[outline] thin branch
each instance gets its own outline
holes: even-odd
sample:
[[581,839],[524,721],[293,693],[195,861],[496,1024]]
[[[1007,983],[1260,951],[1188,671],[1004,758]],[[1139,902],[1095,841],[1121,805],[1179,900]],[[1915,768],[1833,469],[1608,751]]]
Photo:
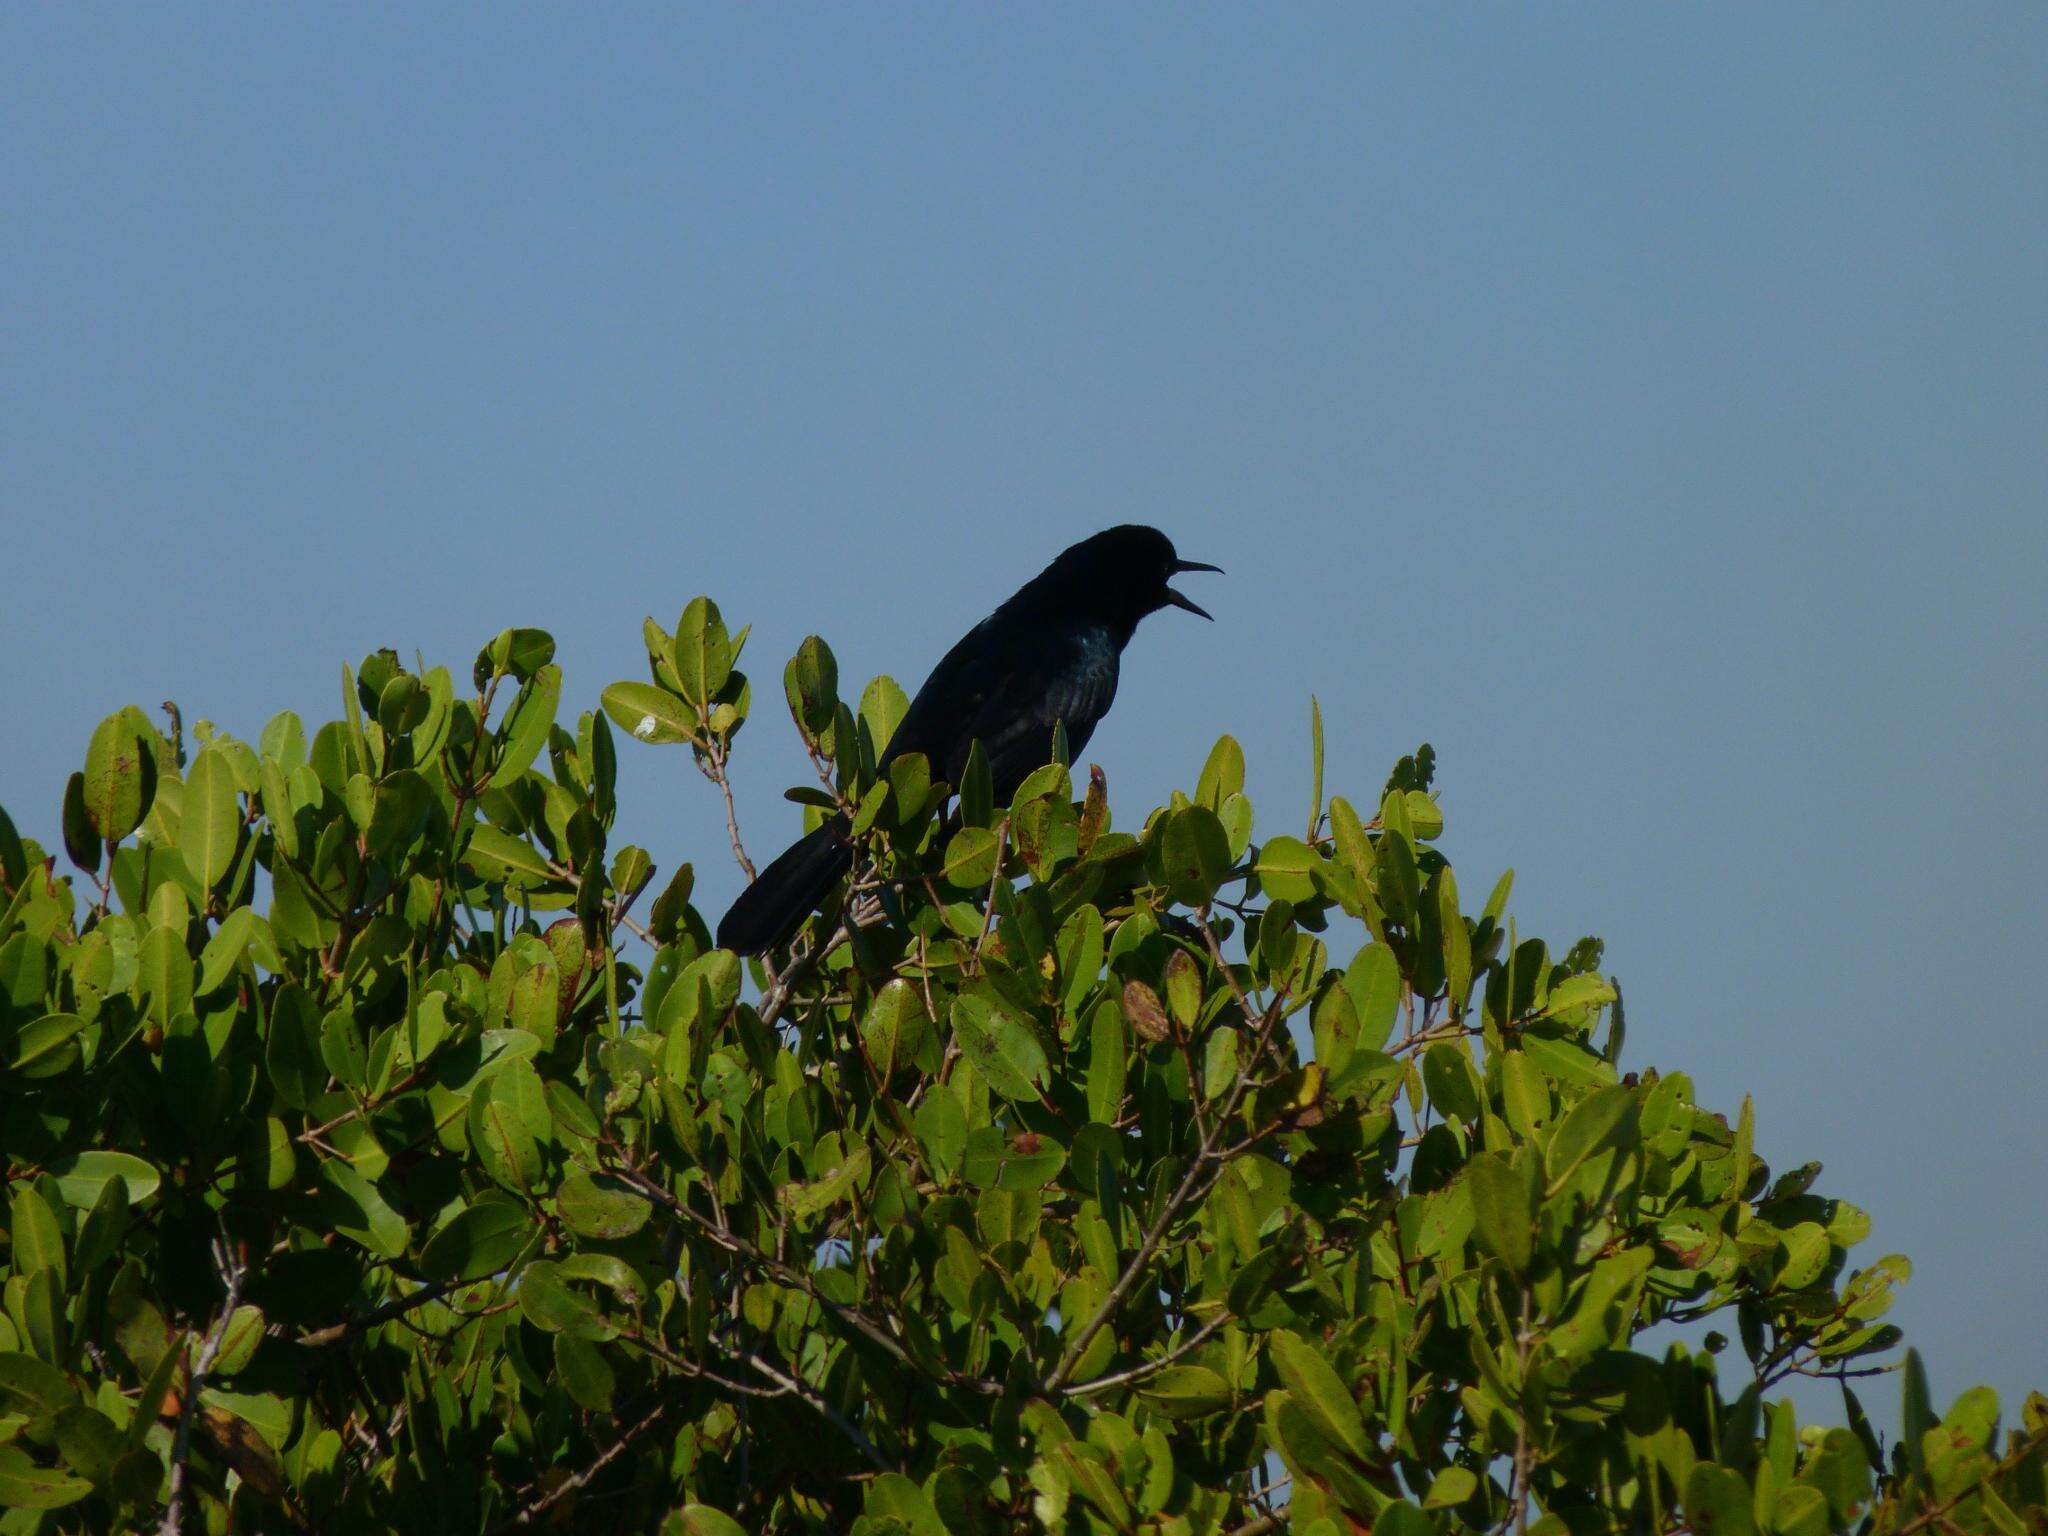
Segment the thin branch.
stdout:
[[[1511,1467],[1511,1484],[1513,1491],[1511,1518],[1518,1536],[1526,1536],[1531,1492],[1532,1459],[1528,1436],[1526,1408],[1518,1405],[1516,1438]],[[1518,1379],[1525,1383],[1532,1344],[1530,1331],[1531,1297],[1526,1287],[1522,1293],[1520,1317],[1517,1333],[1518,1359]]]
[[[1199,1190],[1205,1192],[1228,1164],[1211,1159],[1223,1130],[1231,1123],[1253,1083],[1252,1068],[1264,1059],[1283,1015],[1277,1000],[1260,1015],[1259,1031],[1250,1060],[1237,1077],[1184,1174],[1110,1292],[1087,1323],[1078,1328],[1042,1388],[1048,1394],[1058,1393],[1071,1377],[1087,1347],[1135,1289],[1174,1221]],[[1221,962],[1220,947],[1208,922],[1207,906],[1198,914],[1212,957]],[[1226,965],[1224,970],[1243,1007],[1249,1007]],[[1213,1161],[1216,1171],[1204,1182]]]
[[1004,861],[1008,848],[1009,820],[1007,816],[997,826],[998,840],[994,867],[987,890],[981,926],[973,947],[978,961],[991,929],[995,913],[997,889],[1002,879]]
[[1233,1319],[1229,1313],[1224,1312],[1204,1324],[1185,1340],[1169,1349],[1167,1353],[1132,1367],[1065,1388],[1065,1395],[1072,1397],[1088,1395],[1144,1380],[1166,1369],[1197,1348]]
[[1947,1524],[1947,1516],[1965,1500],[1980,1490],[1999,1472],[2016,1466],[2048,1443],[2048,1427],[2036,1431],[2008,1449],[2007,1455],[1971,1479],[1947,1500],[1928,1509],[1896,1530],[1892,1536],[1910,1536],[1930,1526]]
[[[827,1298],[810,1275],[760,1249],[719,1222],[679,1200],[661,1184],[636,1168],[622,1167],[615,1171],[655,1203],[696,1225],[712,1242],[749,1262],[782,1284],[804,1291],[830,1315],[877,1346],[903,1366],[930,1379],[935,1375],[915,1361],[898,1341],[866,1314]],[[942,1375],[934,1378],[985,1395],[1000,1396],[1004,1387],[998,1382],[960,1375]]]
[[790,1001],[797,983],[850,937],[852,930],[850,913],[848,918],[823,942],[801,956],[794,957],[763,993],[757,1012],[764,1027],[772,1026]]
[[159,1526],[160,1536],[179,1536],[182,1519],[182,1499],[189,1461],[192,1428],[205,1379],[220,1353],[239,1300],[245,1269],[225,1240],[217,1239],[212,1243],[216,1265],[226,1284],[225,1295],[216,1322],[202,1346],[197,1359],[188,1366],[170,1465],[166,1512]]
[[353,1318],[299,1335],[296,1342],[303,1346],[317,1348],[329,1346],[440,1298],[470,1281],[445,1281],[432,1284]]
[[562,1499],[588,1485],[599,1473],[657,1425],[672,1404],[662,1400],[585,1468],[526,1504],[512,1516],[491,1529],[487,1536],[502,1536],[528,1525]]
[[799,1378],[786,1374],[753,1353],[741,1352],[738,1357],[752,1369],[801,1398],[847,1436],[878,1471],[892,1471],[891,1465],[859,1428],[837,1411],[818,1390]]
[[700,713],[707,745],[704,752],[705,772],[719,788],[723,800],[728,833],[733,853],[747,881],[751,884],[756,878],[756,870],[744,848],[738,824],[735,804],[727,769],[728,756],[725,745],[708,729],[708,713],[700,705]]

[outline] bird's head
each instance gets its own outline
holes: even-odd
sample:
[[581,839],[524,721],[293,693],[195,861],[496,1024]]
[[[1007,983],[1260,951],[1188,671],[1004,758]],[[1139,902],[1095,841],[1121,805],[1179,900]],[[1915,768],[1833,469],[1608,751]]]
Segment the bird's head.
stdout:
[[1179,558],[1169,537],[1148,526],[1125,524],[1105,530],[1066,549],[1045,574],[1074,596],[1132,629],[1144,616],[1170,605],[1209,619],[1212,615],[1170,585],[1171,577],[1186,572],[1222,572],[1219,566]]

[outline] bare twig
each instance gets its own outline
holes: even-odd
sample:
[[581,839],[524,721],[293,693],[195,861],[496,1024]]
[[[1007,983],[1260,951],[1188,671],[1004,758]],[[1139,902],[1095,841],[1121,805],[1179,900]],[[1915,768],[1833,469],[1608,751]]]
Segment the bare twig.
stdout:
[[599,1455],[585,1468],[524,1505],[510,1517],[491,1529],[487,1536],[499,1536],[527,1526],[562,1499],[586,1486],[602,1471],[641,1438],[654,1429],[671,1405],[671,1401],[659,1401],[610,1447]]
[[216,1322],[203,1343],[198,1356],[188,1367],[170,1465],[166,1512],[159,1526],[160,1536],[180,1536],[183,1507],[182,1500],[189,1462],[192,1428],[205,1379],[219,1355],[239,1301],[245,1269],[225,1239],[216,1239],[212,1245],[216,1265],[225,1283],[225,1294]]
[[850,938],[852,926],[850,914],[830,936],[806,953],[793,957],[780,974],[771,981],[762,996],[757,1012],[764,1027],[772,1026],[789,1003],[796,985],[820,962]]
[[1099,1377],[1064,1389],[1067,1396],[1083,1396],[1124,1386],[1146,1379],[1166,1369],[1204,1343],[1233,1318],[1225,1311],[1205,1323],[1186,1339],[1169,1349],[1165,1354],[1124,1370]]
[[[1511,1519],[1518,1536],[1526,1536],[1531,1492],[1532,1459],[1527,1430],[1527,1410],[1518,1406],[1516,1439],[1511,1466],[1512,1505]],[[1525,1382],[1532,1345],[1530,1329],[1531,1299],[1529,1290],[1523,1289],[1517,1336],[1519,1379]]]
[[726,746],[709,730],[707,713],[700,706],[700,715],[706,719],[703,728],[706,745],[703,752],[704,772],[719,788],[723,801],[729,838],[734,855],[749,884],[756,878],[756,870],[744,848],[738,824],[735,803],[727,770],[728,756]]
[[[760,1269],[782,1284],[804,1291],[837,1321],[870,1341],[907,1369],[932,1379],[933,1373],[918,1364],[888,1331],[866,1314],[826,1297],[811,1275],[763,1251],[725,1226],[676,1198],[661,1183],[635,1168],[621,1167],[614,1170],[656,1204],[692,1223],[716,1244]],[[955,1375],[935,1378],[986,1395],[1001,1395],[1003,1388],[1000,1382]]]
[[353,1318],[322,1328],[300,1334],[297,1341],[300,1345],[317,1348],[329,1346],[355,1334],[402,1315],[420,1306],[439,1299],[470,1281],[445,1281],[435,1283]]
[[891,1471],[891,1466],[859,1428],[837,1411],[821,1393],[807,1382],[783,1372],[754,1353],[741,1352],[739,1358],[753,1370],[802,1399],[850,1439],[878,1471]]
[[978,961],[991,929],[995,912],[997,889],[1002,879],[1003,865],[1008,846],[1009,822],[1007,816],[997,826],[998,838],[994,868],[987,891],[981,927],[974,944],[974,952]]

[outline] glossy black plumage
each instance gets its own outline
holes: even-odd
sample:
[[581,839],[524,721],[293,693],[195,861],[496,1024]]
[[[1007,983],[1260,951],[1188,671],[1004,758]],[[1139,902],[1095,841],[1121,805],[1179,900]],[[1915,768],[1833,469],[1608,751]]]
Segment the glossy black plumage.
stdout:
[[[882,756],[884,762],[907,753],[924,753],[936,777],[957,785],[972,743],[979,740],[989,761],[996,799],[1004,804],[1030,772],[1050,759],[1054,726],[1063,723],[1070,751],[1079,754],[1115,698],[1120,654],[1144,616],[1169,605],[1208,615],[1167,584],[1176,572],[1219,568],[1179,559],[1168,537],[1151,528],[1122,524],[1072,546],[951,648],[921,687]],[[787,940],[852,864],[844,818],[835,818],[778,855],[740,896],[718,926],[719,946],[745,954],[758,954]]]

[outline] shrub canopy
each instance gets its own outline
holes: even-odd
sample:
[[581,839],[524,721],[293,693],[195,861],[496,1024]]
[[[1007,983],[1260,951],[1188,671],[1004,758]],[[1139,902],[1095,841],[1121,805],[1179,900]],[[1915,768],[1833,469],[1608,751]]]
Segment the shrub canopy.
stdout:
[[[1325,797],[1319,717],[1309,801],[1260,834],[1229,736],[1171,804],[1116,827],[1099,770],[1076,782],[1059,743],[1007,808],[975,762],[951,797],[920,757],[874,766],[906,699],[887,677],[844,700],[830,649],[807,639],[782,680],[818,782],[790,792],[812,819],[843,810],[863,845],[854,885],[771,970],[712,948],[684,865],[616,839],[618,736],[685,748],[730,808],[731,750],[754,705],[736,636],[702,598],[669,630],[647,623],[650,680],[619,682],[571,721],[547,634],[506,630],[465,680],[379,652],[344,674],[337,720],[277,716],[255,742],[122,708],[96,729],[61,801],[65,868],[0,814],[0,1139],[9,1178],[0,1367],[0,1531],[250,1530],[985,1533],[1521,1532],[2042,1532],[2048,1404],[2033,1397],[2009,1427],[1985,1388],[1937,1407],[1916,1357],[1904,1357],[1902,1436],[1881,1448],[1850,1383],[1898,1361],[1885,1313],[1905,1260],[1850,1261],[1867,1217],[1816,1189],[1817,1166],[1767,1171],[1746,1101],[1731,1119],[1698,1104],[1682,1071],[1624,1070],[1623,1000],[1591,938],[1558,950],[1516,931],[1504,876],[1475,907],[1435,845],[1444,824],[1426,746],[1362,798]],[[1804,1425],[1774,1392],[1794,1373],[1842,1380],[1843,1423]],[[1710,1324],[1655,1354],[1640,1345],[1653,1324]]]

